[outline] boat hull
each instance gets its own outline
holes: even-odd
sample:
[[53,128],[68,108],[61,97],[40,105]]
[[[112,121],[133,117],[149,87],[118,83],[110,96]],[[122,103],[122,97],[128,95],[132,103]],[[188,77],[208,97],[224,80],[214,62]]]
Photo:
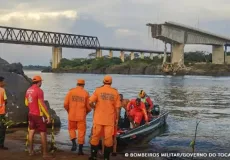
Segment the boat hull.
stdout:
[[151,133],[158,128],[166,124],[166,120],[169,113],[168,111],[161,111],[161,114],[156,118],[150,121],[148,125],[146,124],[143,125],[134,129],[125,131],[125,133],[117,135],[117,140],[119,144],[127,143],[132,140],[141,138],[146,135]]

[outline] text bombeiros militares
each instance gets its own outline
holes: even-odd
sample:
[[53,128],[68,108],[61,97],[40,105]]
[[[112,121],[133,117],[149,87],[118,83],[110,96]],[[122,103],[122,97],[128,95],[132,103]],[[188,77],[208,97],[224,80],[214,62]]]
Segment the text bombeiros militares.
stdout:
[[125,157],[144,157],[142,158],[147,157],[195,157],[199,158],[204,157],[202,158],[214,157],[218,157],[225,158],[229,157],[230,159],[230,153],[125,153]]

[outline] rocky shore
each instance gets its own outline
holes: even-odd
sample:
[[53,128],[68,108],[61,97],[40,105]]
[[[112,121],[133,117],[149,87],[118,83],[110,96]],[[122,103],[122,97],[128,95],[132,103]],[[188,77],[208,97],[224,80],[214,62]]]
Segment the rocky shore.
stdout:
[[[23,66],[19,63],[14,63],[10,64],[6,61],[0,58],[0,75],[4,77],[5,78],[6,86],[5,88],[8,99],[7,109],[8,115],[8,120],[11,120],[16,123],[23,122],[28,122],[27,113],[28,115],[28,109],[25,105],[24,101],[24,97],[27,89],[31,86],[32,82],[31,79],[26,76],[23,71]],[[60,119],[57,115],[55,111],[51,108],[48,101],[46,100],[45,102],[53,119],[55,120],[55,126],[59,128],[61,124]],[[27,126],[27,124],[19,124],[18,126]],[[15,124],[14,127],[16,127],[17,126]],[[50,124],[49,127],[51,126]]]
[[113,74],[144,75],[176,75],[180,76],[185,75],[192,75],[213,76],[230,76],[230,65],[215,64],[207,63],[202,63],[198,64],[189,64],[185,66],[182,68],[174,68],[174,70],[164,71],[162,70],[162,66],[160,65],[156,65],[150,64],[152,65],[144,64],[139,64],[133,65],[131,66],[126,64],[116,65],[108,67],[104,67],[96,69],[85,68],[83,67],[68,69],[62,68],[54,69],[48,68],[42,71],[42,72],[63,73],[82,73],[103,74]]

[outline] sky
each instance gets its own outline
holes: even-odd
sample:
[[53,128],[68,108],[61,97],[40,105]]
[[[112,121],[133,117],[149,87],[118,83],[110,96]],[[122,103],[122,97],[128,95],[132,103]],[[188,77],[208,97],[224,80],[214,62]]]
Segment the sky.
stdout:
[[[225,36],[230,37],[230,9],[230,0],[140,0],[54,0],[0,0],[0,26],[20,27],[32,29],[86,35],[93,36],[97,36],[102,46],[106,46],[132,48],[154,50],[164,50],[163,45],[161,41],[156,40],[151,37],[149,28],[145,25],[148,23],[163,23],[166,21],[173,21],[208,31]],[[25,65],[48,65],[51,59],[52,51],[52,47],[6,44],[5,44],[0,43],[0,56],[11,63],[15,62],[19,62]],[[70,58],[87,57],[89,53],[95,52],[94,50],[76,49],[69,49],[63,48],[62,53],[64,58]],[[192,45],[186,45],[185,51],[206,51],[211,52],[212,46]],[[109,53],[107,51],[103,51],[104,55]],[[119,52],[113,54],[119,57]]]

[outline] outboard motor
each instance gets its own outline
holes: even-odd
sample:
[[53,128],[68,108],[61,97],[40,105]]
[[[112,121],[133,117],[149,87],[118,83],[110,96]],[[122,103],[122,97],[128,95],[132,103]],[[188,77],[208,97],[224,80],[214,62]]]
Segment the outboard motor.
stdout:
[[159,105],[154,105],[154,108],[151,112],[151,113],[154,117],[154,115],[159,115],[160,113],[160,109]]

